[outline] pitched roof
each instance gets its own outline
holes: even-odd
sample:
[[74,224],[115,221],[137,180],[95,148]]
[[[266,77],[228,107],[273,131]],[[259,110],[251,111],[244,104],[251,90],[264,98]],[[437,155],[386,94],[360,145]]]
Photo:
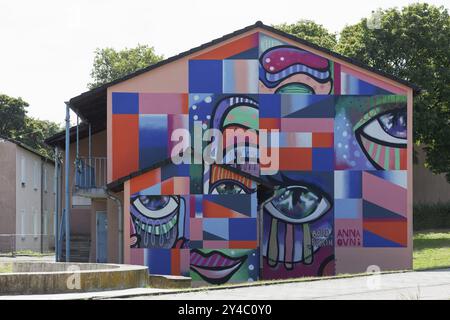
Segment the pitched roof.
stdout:
[[[410,82],[367,65],[355,59],[350,58],[315,44],[309,41],[302,39],[270,26],[264,24],[259,20],[256,23],[218,38],[186,51],[136,71],[125,76],[83,93],[70,99],[71,108],[86,122],[90,122],[97,131],[106,129],[106,118],[107,88],[114,85],[135,77],[190,55],[252,30],[259,28],[286,38],[314,49],[367,70],[371,72],[382,76],[413,89],[414,93],[419,93],[421,88]],[[46,140],[47,144],[54,145],[64,143],[64,136],[60,133]]]
[[[139,176],[145,173],[172,163],[172,158],[167,158],[163,160],[155,163],[149,166],[135,171],[125,176],[119,178],[107,184],[107,189],[114,192],[119,192],[123,190],[124,181],[125,182],[131,179]],[[218,164],[216,165],[224,169],[240,175],[245,178],[247,178],[267,187],[273,188],[274,186],[266,181],[256,176],[252,175],[230,165],[226,164]],[[194,152],[193,148],[191,148],[191,152]]]
[[41,157],[41,159],[51,163],[54,164],[54,160],[51,158],[43,154],[37,150],[19,141],[12,138],[9,138],[4,136],[0,136],[0,142],[2,142],[2,140],[7,141],[11,143],[15,144],[20,147],[40,157]]

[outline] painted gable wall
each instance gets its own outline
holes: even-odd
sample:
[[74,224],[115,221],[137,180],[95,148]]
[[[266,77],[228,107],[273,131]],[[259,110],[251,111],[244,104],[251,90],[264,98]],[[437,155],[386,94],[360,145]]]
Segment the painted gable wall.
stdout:
[[[317,56],[310,49],[264,32],[249,33],[112,87],[108,91],[108,148],[111,180],[149,166],[170,156],[171,145],[170,136],[174,129],[183,128],[193,131],[193,121],[201,121],[203,129],[214,128],[224,131],[228,124],[258,129],[277,130],[275,147],[279,155],[279,169],[274,171],[265,166],[240,166],[242,170],[280,188],[277,194],[262,194],[257,200],[255,183],[216,166],[200,165],[164,166],[127,182],[125,193],[129,194],[130,204],[125,210],[128,216],[127,262],[150,265],[150,272],[193,276],[194,285],[319,275],[366,271],[369,266],[383,270],[411,268],[412,256],[411,229],[411,139],[412,91],[402,86],[322,54]],[[225,184],[241,194],[222,194]]]

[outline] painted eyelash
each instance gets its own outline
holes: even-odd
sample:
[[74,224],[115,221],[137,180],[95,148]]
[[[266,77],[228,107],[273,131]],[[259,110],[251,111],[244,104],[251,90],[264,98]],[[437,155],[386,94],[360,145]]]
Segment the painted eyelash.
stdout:
[[361,119],[353,126],[353,132],[360,128],[373,119],[378,116],[386,112],[391,112],[398,109],[404,108],[406,103],[406,96],[392,95],[387,96],[375,96],[369,100],[373,107],[363,115]]

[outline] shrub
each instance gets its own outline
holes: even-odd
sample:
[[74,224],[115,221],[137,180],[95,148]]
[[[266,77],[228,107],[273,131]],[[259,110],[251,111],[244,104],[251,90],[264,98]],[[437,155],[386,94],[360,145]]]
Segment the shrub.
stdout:
[[438,229],[450,229],[450,202],[446,203],[426,204],[420,204],[414,205],[413,212],[413,228],[416,232],[417,230]]

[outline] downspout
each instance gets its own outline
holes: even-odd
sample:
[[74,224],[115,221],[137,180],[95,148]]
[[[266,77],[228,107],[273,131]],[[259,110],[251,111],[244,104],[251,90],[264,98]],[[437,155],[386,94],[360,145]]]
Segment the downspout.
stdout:
[[70,164],[70,106],[69,102],[65,102],[66,106],[66,116],[65,120],[66,124],[65,141],[65,173],[64,171],[65,177],[65,226],[66,244],[65,248],[66,252],[66,262],[70,262],[70,186],[69,182]]
[[119,235],[118,256],[118,263],[121,264],[123,263],[123,245],[124,247],[123,239],[124,241],[123,232],[123,218],[122,201],[118,197],[114,195],[108,190],[106,190],[109,199],[113,200],[116,204],[118,208],[118,231]]
[[59,232],[58,228],[59,224],[59,216],[58,218],[59,210],[59,191],[60,193],[59,186],[59,174],[58,170],[59,170],[58,148],[59,147],[55,146],[54,157],[55,164],[54,177],[54,191],[55,195],[54,214],[54,236],[55,254],[56,262],[59,262],[59,258],[58,255],[59,249],[58,236]]
[[45,220],[43,215],[44,213],[44,167],[47,161],[45,157],[45,159],[43,162],[41,157],[41,172],[40,191],[40,212],[41,216],[40,241],[40,252],[43,253],[43,241],[44,233],[43,235],[44,220]]

